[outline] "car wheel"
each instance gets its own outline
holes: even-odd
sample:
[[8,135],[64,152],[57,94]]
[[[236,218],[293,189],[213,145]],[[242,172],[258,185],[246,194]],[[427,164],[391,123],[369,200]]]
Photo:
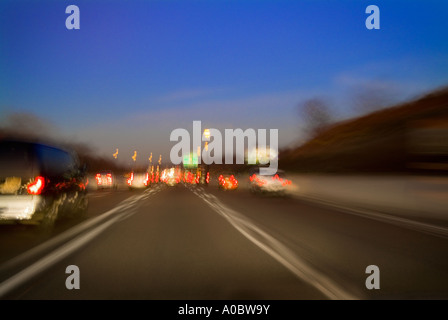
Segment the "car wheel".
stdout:
[[86,215],[88,207],[89,202],[86,194],[83,194],[79,196],[79,197],[76,208],[74,210],[74,216],[77,218],[84,218]]
[[39,231],[44,232],[51,232],[53,229],[55,225],[58,218],[59,212],[59,208],[61,203],[60,199],[55,199],[52,203],[48,209],[44,211],[43,217],[38,227]]

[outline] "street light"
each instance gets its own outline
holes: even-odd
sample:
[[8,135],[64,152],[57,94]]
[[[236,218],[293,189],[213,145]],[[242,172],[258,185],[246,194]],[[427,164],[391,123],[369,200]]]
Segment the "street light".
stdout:
[[204,156],[206,165],[205,168],[203,166],[201,172],[202,174],[202,170],[205,169],[206,171],[206,173],[204,173],[206,177],[206,184],[207,186],[209,182],[209,178],[210,172],[209,174],[210,168],[208,162],[209,155],[208,148],[208,143],[210,140],[211,132],[210,134],[210,129],[206,128],[203,133],[203,138],[205,141],[205,154]]
[[208,151],[208,141],[210,141],[210,129],[204,129],[203,136],[203,137],[205,141],[205,151]]
[[204,129],[204,133],[203,134],[205,139],[208,141],[210,140],[210,130],[208,129]]

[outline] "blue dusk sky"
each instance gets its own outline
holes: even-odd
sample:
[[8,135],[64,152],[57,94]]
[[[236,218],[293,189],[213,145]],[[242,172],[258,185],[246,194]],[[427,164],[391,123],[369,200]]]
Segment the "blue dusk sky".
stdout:
[[[118,147],[120,158],[129,160],[136,149],[144,160],[152,153],[167,158],[174,142],[170,142],[170,132],[178,127],[191,130],[193,120],[201,120],[203,128],[279,129],[279,146],[286,146],[303,141],[303,123],[297,107],[308,99],[317,97],[324,99],[337,119],[355,116],[355,96],[363,89],[387,93],[391,103],[405,101],[448,84],[448,1],[417,0],[388,1],[260,0],[181,0],[177,1],[163,0],[103,0],[59,0],[47,1],[1,0],[0,5],[0,116],[3,126],[10,115],[19,112],[34,115],[43,120],[53,134],[68,140],[86,143],[102,154],[111,156]],[[368,30],[365,25],[367,6],[374,4],[380,8],[380,30]],[[68,5],[78,5],[80,12],[80,30],[67,30],[65,23],[68,15],[65,11]]]

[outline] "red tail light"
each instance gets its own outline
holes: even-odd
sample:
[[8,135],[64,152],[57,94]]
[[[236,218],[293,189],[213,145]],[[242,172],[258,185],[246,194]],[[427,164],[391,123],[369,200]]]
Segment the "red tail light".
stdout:
[[112,183],[112,175],[111,174],[107,174],[107,183],[111,185]]
[[34,195],[40,195],[45,185],[45,181],[44,177],[40,176],[39,176],[35,178],[35,179],[32,183],[28,184],[27,189],[28,193]]
[[147,171],[145,178],[144,185],[147,186],[148,186],[150,178],[149,180],[149,174]]
[[134,176],[132,172],[130,178],[127,179],[127,182],[129,186],[131,186],[133,181]]
[[96,178],[97,184],[100,185],[102,184],[102,181],[101,174],[97,174],[95,178]]
[[236,187],[238,186],[238,182],[236,178],[235,179],[234,175],[231,175],[230,177],[230,181],[232,185],[231,187]]

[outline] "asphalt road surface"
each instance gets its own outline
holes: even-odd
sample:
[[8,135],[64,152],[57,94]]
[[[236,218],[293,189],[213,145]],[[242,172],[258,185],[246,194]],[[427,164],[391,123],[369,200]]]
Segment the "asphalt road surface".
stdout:
[[[174,187],[159,184],[145,190],[100,190],[89,192],[90,204],[87,217],[81,220],[60,221],[51,235],[39,234],[31,227],[18,225],[0,225],[0,298],[5,299],[249,299],[297,300],[338,299],[448,299],[448,240],[446,228],[424,228],[417,224],[400,223],[356,214],[290,197],[258,196],[246,190],[222,191],[213,186],[178,185]],[[66,282],[74,273],[66,272],[67,266],[77,266],[79,289],[67,289]],[[365,270],[372,265],[378,268],[373,274]],[[367,289],[366,282],[376,284],[378,288]]]

